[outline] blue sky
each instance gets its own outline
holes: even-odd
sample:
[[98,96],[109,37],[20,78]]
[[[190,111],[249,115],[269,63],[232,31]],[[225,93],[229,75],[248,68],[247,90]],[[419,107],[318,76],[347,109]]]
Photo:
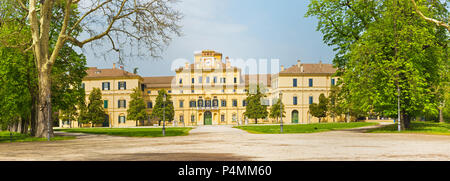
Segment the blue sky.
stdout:
[[[323,43],[321,33],[316,31],[317,20],[313,18],[304,18],[309,0],[184,0],[175,6],[183,13],[184,17],[181,21],[183,36],[174,38],[162,55],[162,59],[134,60],[125,61],[125,69],[130,72],[135,67],[139,68],[138,73],[142,76],[155,76],[174,75],[173,68],[180,64],[172,64],[177,59],[186,59],[192,63],[194,51],[210,49],[223,53],[224,57],[228,56],[233,59],[240,58],[246,60],[250,58],[259,59],[279,59],[281,65],[288,67],[296,63],[299,59],[306,63],[316,63],[320,60],[325,63],[331,63],[334,56],[332,48]],[[111,68],[114,60],[105,60],[91,54],[90,50],[86,50],[88,66],[102,68]]]

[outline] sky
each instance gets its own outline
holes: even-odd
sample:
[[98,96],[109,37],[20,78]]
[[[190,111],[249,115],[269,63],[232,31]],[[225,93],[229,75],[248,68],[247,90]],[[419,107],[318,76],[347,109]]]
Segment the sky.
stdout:
[[[304,63],[318,63],[321,59],[322,63],[331,63],[334,56],[332,48],[323,43],[321,33],[316,31],[317,19],[304,17],[310,0],[185,0],[177,3],[175,7],[184,15],[180,23],[182,36],[173,38],[159,59],[150,58],[142,60],[125,60],[125,70],[132,72],[134,68],[138,66],[138,74],[142,76],[162,76],[175,75],[174,69],[185,64],[181,61],[175,61],[183,59],[193,63],[194,52],[207,49],[219,52],[231,59],[241,59],[245,60],[252,59],[268,59],[279,59],[279,64],[289,68],[300,60]],[[88,67],[111,68],[114,60],[105,60],[94,55],[91,50],[85,50]]]

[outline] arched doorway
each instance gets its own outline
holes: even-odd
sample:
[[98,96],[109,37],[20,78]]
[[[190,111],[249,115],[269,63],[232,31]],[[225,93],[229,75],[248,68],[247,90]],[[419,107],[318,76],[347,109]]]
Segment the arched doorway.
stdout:
[[105,119],[103,123],[102,122],[102,127],[109,127],[109,116],[107,113],[105,116]]
[[298,111],[297,110],[293,110],[291,116],[291,122],[294,123],[298,123]]
[[212,115],[210,111],[206,111],[204,114],[204,125],[212,125]]

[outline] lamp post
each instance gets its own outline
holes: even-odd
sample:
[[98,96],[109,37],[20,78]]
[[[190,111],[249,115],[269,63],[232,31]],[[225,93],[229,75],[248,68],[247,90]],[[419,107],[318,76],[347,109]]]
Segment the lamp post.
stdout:
[[162,133],[164,137],[165,135],[165,110],[166,98],[166,94],[164,94],[163,101],[163,126]]
[[280,132],[283,133],[283,127],[282,112],[282,93],[280,90],[279,94],[280,106]]

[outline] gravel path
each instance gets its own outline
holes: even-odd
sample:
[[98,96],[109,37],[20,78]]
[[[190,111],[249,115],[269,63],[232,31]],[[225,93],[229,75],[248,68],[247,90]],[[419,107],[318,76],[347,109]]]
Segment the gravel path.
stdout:
[[202,126],[192,130],[188,136],[149,138],[121,137],[115,136],[82,134],[74,133],[62,133],[69,135],[77,135],[77,139],[47,142],[0,143],[0,160],[164,160],[179,160],[183,161],[200,160],[261,160],[265,161],[274,160],[445,160],[450,161],[450,136],[440,135],[406,134],[363,133],[366,128],[361,128],[317,133],[299,134],[251,134],[244,131],[226,126]]

